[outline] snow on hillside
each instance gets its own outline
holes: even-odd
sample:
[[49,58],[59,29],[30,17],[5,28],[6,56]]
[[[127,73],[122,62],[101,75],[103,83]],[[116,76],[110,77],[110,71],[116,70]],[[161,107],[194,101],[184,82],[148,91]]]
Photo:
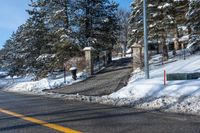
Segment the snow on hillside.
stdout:
[[190,57],[185,60],[181,60],[171,63],[165,65],[150,71],[150,75],[151,79],[148,80],[144,80],[144,73],[137,70],[134,72],[127,86],[116,92],[108,96],[108,98],[113,99],[120,99],[117,104],[133,105],[136,107],[150,109],[163,109],[175,112],[190,113],[200,114],[200,79],[194,80],[186,80],[168,81],[166,86],[164,86],[164,69],[168,73],[181,73],[200,72],[200,55],[196,55],[191,57]]
[[66,83],[64,83],[64,78],[62,73],[61,77],[60,75],[56,76],[56,78],[45,78],[38,81],[32,81],[33,77],[30,76],[26,77],[15,77],[13,81],[10,77],[8,77],[1,79],[0,80],[0,88],[4,88],[5,91],[14,92],[24,93],[33,94],[41,94],[43,90],[48,89],[52,89],[56,88],[61,87],[85,80],[87,78],[87,74],[85,72],[81,72],[77,74],[77,80],[73,80],[71,75],[68,75],[66,78]]

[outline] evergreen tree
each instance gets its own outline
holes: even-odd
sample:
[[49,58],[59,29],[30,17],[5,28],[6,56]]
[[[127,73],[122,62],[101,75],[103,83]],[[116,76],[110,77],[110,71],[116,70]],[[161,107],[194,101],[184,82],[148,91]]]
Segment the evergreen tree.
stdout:
[[[4,49],[7,53],[8,58],[5,59],[11,72],[19,72],[19,74],[35,73],[39,77],[43,77],[56,69],[63,69],[63,63],[75,56],[81,56],[82,53],[80,49],[90,45],[100,50],[105,49],[111,49],[116,42],[118,34],[118,18],[116,14],[117,12],[118,4],[113,2],[109,2],[109,0],[76,0],[78,1],[70,0],[31,0],[30,7],[28,11],[29,17],[25,24],[19,27],[17,31],[13,35],[5,44]],[[16,70],[17,67],[20,70]]]
[[118,5],[117,4],[112,2],[110,4],[109,0],[77,0],[76,2],[75,0],[75,5],[73,8],[74,16],[72,17],[72,21],[73,31],[74,37],[77,37],[78,42],[83,49],[86,46],[92,46],[99,49],[103,49],[107,48],[112,47],[113,44],[116,38],[115,34],[118,29],[117,26],[117,22],[116,13]]
[[51,37],[53,42],[52,43],[56,45],[58,43],[67,39],[69,39],[70,30],[69,19],[69,0],[45,0],[45,5],[44,3],[45,8],[44,13],[45,11],[45,23],[48,28],[51,35],[52,35]]
[[[148,8],[148,26],[149,24],[148,31],[149,31],[148,42],[152,42],[159,49],[160,49],[163,54],[163,57],[165,60],[168,59],[168,48],[167,44],[169,43],[167,39],[171,37],[173,34],[172,28],[173,30],[176,26],[175,15],[174,17],[175,12],[174,1],[172,0],[163,1],[161,0],[149,0],[148,3],[147,10]],[[137,0],[133,2],[132,7],[132,12],[130,20],[131,29],[130,40],[131,45],[135,42],[141,44],[143,44],[143,13],[142,9],[143,1],[141,0]]]
[[26,52],[27,51],[30,53],[28,57],[29,59],[28,63],[27,61],[27,66],[29,66],[30,71],[36,71],[36,75],[41,74],[41,72],[46,73],[48,73],[45,71],[49,70],[47,68],[46,62],[42,62],[37,58],[42,58],[40,57],[46,54],[51,54],[51,49],[50,51],[51,46],[47,44],[49,44],[49,39],[48,29],[45,24],[45,15],[46,17],[45,6],[44,1],[35,1],[37,2],[33,2],[29,5],[33,8],[30,10],[28,10],[30,17],[27,21],[27,24],[28,30],[26,30],[26,34],[25,36],[27,39],[29,41],[24,44],[27,46]]
[[192,44],[197,45],[199,48],[200,40],[200,20],[199,22],[200,18],[200,9],[199,11],[200,1],[198,0],[190,0],[189,6],[189,10],[187,14],[188,24],[188,25],[191,29],[189,44],[191,45]]
[[163,54],[164,61],[168,59],[168,45],[170,41],[166,39],[172,38],[173,34],[173,30],[176,26],[175,15],[174,17],[175,11],[174,2],[175,1],[171,0],[164,1],[160,0],[155,1],[149,1],[149,8],[150,12],[149,17],[150,28],[149,26],[150,35],[153,39],[153,42],[155,42],[155,38],[157,38],[158,44],[160,43],[160,47]]
[[189,8],[189,0],[183,0],[179,1],[174,1],[175,12],[174,15],[176,23],[176,27],[174,29],[174,49],[175,51],[179,49],[180,49],[180,45],[179,38],[183,36],[184,35],[181,35],[180,31],[180,27],[187,27],[187,28],[189,32],[190,27],[188,26],[187,25],[187,21],[186,14]]
[[141,44],[143,40],[143,20],[142,16],[143,18],[142,2],[141,0],[134,0],[132,4],[131,5],[131,13],[129,22],[130,28],[129,39],[129,43],[128,41],[129,46],[133,45],[135,43]]
[[16,53],[17,48],[16,50],[17,46],[16,48],[15,38],[16,34],[14,32],[11,37],[9,37],[11,38],[7,40],[4,46],[4,49],[3,50],[5,51],[4,56],[7,58],[4,58],[5,60],[3,65],[5,65],[3,66],[9,70],[9,73],[12,77],[12,75],[16,75],[17,72],[16,70],[16,73],[12,73],[15,71],[13,71],[17,65],[15,62],[16,62],[16,57],[17,57],[16,55],[17,51]]
[[[120,16],[118,16],[118,7],[119,5],[117,3],[113,2],[110,3],[108,2],[104,10],[106,11],[105,14],[106,17],[104,17],[102,26],[103,24],[102,31],[103,29],[103,34],[98,34],[99,37],[101,37],[100,42],[102,42],[104,48],[107,49],[112,49],[114,45],[116,45],[117,42],[120,34],[120,24],[119,19],[120,21]],[[100,45],[99,47],[101,47]]]

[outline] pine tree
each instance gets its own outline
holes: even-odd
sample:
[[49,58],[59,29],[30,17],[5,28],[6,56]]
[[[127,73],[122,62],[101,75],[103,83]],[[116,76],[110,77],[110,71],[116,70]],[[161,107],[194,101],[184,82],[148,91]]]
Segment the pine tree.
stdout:
[[36,1],[38,2],[33,2],[29,5],[33,8],[30,10],[28,10],[30,17],[27,21],[27,24],[28,30],[26,30],[26,34],[25,37],[28,38],[26,44],[25,44],[27,47],[26,51],[27,51],[30,53],[28,57],[29,57],[29,61],[27,63],[28,68],[31,72],[34,71],[36,72],[36,75],[38,75],[42,72],[46,74],[48,69],[47,68],[46,62],[41,62],[38,58],[42,56],[48,54],[52,54],[48,52],[52,51],[50,50],[51,46],[49,44],[48,46],[49,39],[48,35],[49,36],[47,27],[45,25],[45,17],[46,13],[45,12],[45,8],[44,1]]
[[4,55],[5,54],[4,56],[6,57],[3,62],[4,62],[4,67],[8,69],[9,73],[11,76],[16,75],[17,71],[18,70],[16,70],[15,74],[13,70],[17,67],[15,61],[16,63],[16,59],[17,55],[16,57],[17,51],[16,53],[17,48],[16,50],[17,46],[16,48],[15,38],[16,34],[14,32],[12,35],[6,42],[3,49],[5,51]]
[[10,75],[25,75],[26,64],[25,66],[25,64],[28,59],[27,58],[27,52],[25,52],[25,49],[24,44],[26,40],[23,35],[24,29],[27,26],[24,24],[19,27],[15,33],[13,33],[11,37],[6,42],[3,50],[5,51],[3,56],[7,58],[4,58],[4,65],[7,69],[8,68]]
[[[80,49],[90,45],[100,50],[105,49],[111,49],[116,42],[118,34],[118,19],[116,14],[117,12],[118,4],[113,2],[109,2],[109,0],[79,0],[75,1],[71,0],[31,0],[30,7],[28,11],[29,17],[25,24],[19,27],[17,31],[13,35],[5,44],[4,48],[7,52],[8,57],[5,62],[9,64],[9,69],[13,72],[19,72],[19,74],[35,73],[39,77],[43,77],[56,69],[63,69],[63,63],[75,56],[81,56],[82,53]],[[21,69],[16,70],[16,66]]]
[[128,41],[129,46],[133,45],[134,43],[141,44],[143,41],[143,17],[142,2],[141,0],[134,0],[132,4],[131,5],[132,9],[131,7],[131,13],[129,22],[130,28],[129,39],[129,43]]
[[65,39],[69,39],[70,30],[69,19],[69,0],[46,0],[44,5],[45,9],[44,11],[46,15],[45,16],[45,23],[48,28],[50,33],[54,39],[52,43],[55,44],[59,43],[60,41],[64,41]]
[[189,10],[187,14],[188,24],[188,25],[191,29],[189,44],[191,44],[189,45],[193,44],[197,45],[199,48],[200,40],[200,20],[199,22],[200,18],[200,9],[199,11],[200,1],[198,0],[190,0],[189,6]]
[[[157,46],[154,46],[160,49],[158,52],[161,50],[162,54],[163,52],[163,57],[165,60],[168,59],[168,48],[167,43],[169,43],[167,39],[172,38],[173,32],[171,29],[175,29],[173,28],[176,27],[175,15],[174,17],[175,12],[174,1],[172,0],[163,1],[161,0],[149,0],[148,3],[147,10],[148,8],[148,26],[149,24],[148,31],[149,31],[148,42],[152,42],[152,43]],[[130,22],[131,27],[130,42],[132,44],[135,42],[141,44],[143,44],[143,13],[142,9],[143,1],[141,0],[137,0],[133,2],[132,7],[132,12]]]
[[174,49],[175,51],[180,49],[180,45],[179,38],[182,37],[182,36],[179,29],[181,28],[179,27],[187,27],[187,28],[189,32],[189,27],[187,25],[187,21],[186,14],[189,8],[189,0],[183,0],[179,1],[174,1],[175,12],[174,15],[176,23],[176,27],[174,29]]
[[[19,71],[19,70],[15,70],[15,67],[20,68],[20,70],[19,74],[28,73],[35,73],[39,77],[43,77],[58,67],[60,68],[63,66],[53,65],[51,64],[55,64],[55,59],[60,60],[63,64],[63,59],[59,59],[60,56],[56,57],[60,52],[58,47],[62,47],[64,45],[70,45],[73,43],[67,43],[69,31],[68,12],[68,0],[32,0],[30,4],[29,3],[30,9],[26,11],[28,12],[29,16],[30,16],[26,23],[19,27],[16,33],[9,39],[5,45],[4,49],[9,52],[7,52],[8,58],[6,59],[8,63],[6,64],[10,64],[9,69],[14,72]],[[67,53],[73,49],[65,49]],[[64,58],[70,58],[69,56]],[[58,64],[62,64],[59,61]]]
[[78,42],[83,49],[86,46],[92,46],[99,49],[103,49],[107,48],[112,47],[113,44],[116,38],[115,34],[116,34],[117,27],[117,23],[116,12],[118,5],[115,3],[110,3],[109,0],[78,0],[74,2],[76,3],[75,4],[73,12],[74,12],[74,16],[72,18],[73,31],[74,37],[77,37]]
[[[170,40],[167,39],[172,38],[173,34],[173,31],[170,29],[174,29],[176,26],[175,15],[174,17],[175,11],[174,2],[173,0],[169,0],[165,1],[157,0],[156,2],[154,1],[148,1],[150,2],[149,11],[150,9],[149,20],[150,20],[149,23],[151,24],[149,28],[150,33],[151,37],[156,38],[157,38],[158,44],[160,41],[164,60],[167,60],[168,58],[168,45]],[[156,42],[154,40],[152,41]]]
[[[69,30],[68,14],[67,10],[68,8],[67,3],[68,5],[67,0],[59,0],[61,1],[53,0],[38,1],[34,2],[30,5],[33,9],[28,11],[30,17],[28,21],[29,28],[28,32],[26,36],[27,38],[31,38],[30,45],[27,46],[31,46],[33,47],[29,47],[26,51],[30,51],[31,55],[30,54],[30,58],[32,58],[27,65],[28,66],[30,71],[36,71],[36,75],[38,75],[38,77],[44,77],[50,72],[54,71],[55,69],[62,68],[64,62],[62,57],[58,56],[60,52],[58,47],[62,47],[63,45],[67,45],[72,44],[66,42],[68,38],[68,28]],[[65,49],[67,53],[68,52],[72,50],[71,49]],[[69,58],[71,57],[66,56],[65,58]],[[57,63],[57,65],[54,64]]]
[[113,49],[113,46],[116,45],[118,38],[120,34],[120,24],[119,19],[120,21],[120,16],[118,16],[118,7],[119,5],[115,2],[113,2],[109,3],[109,1],[103,10],[105,10],[105,16],[102,23],[103,23],[102,26],[103,24],[102,30],[103,28],[103,34],[99,34],[99,35],[101,38],[103,44],[105,44],[102,46],[106,49]]

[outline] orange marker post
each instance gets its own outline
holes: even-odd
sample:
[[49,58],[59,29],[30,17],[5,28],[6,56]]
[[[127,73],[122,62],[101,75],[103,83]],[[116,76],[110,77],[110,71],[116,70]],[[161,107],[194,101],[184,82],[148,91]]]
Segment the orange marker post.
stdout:
[[166,74],[166,70],[164,70],[164,85],[166,85],[166,81],[167,79]]

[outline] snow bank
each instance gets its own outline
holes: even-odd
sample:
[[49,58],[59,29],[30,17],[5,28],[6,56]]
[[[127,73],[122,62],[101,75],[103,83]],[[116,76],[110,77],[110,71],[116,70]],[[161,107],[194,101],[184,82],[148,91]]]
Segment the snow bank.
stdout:
[[144,72],[140,71],[134,72],[132,77],[131,77],[127,86],[118,91],[113,93],[108,96],[104,96],[104,98],[107,97],[107,99],[113,99],[113,102],[117,100],[117,104],[122,105],[132,105],[136,107],[148,109],[164,109],[168,111],[185,113],[189,113],[200,114],[200,79],[194,80],[188,80],[168,81],[166,86],[164,84],[163,75],[165,70],[169,73],[181,73],[200,72],[200,55],[196,55],[188,58],[185,60],[181,60],[161,66],[158,68],[151,70],[150,73],[151,79],[147,80],[144,80]]
[[163,85],[163,81],[161,80],[151,79],[146,81],[142,80],[132,83],[131,83],[127,86],[123,88],[117,92],[111,94],[110,97],[115,98],[133,98],[137,100],[142,98],[151,97],[161,97],[165,96],[176,97],[178,98],[182,96],[200,96],[200,80],[193,80],[187,81],[189,80],[175,81],[171,81],[165,86]]
[[70,74],[68,77],[67,75],[66,79],[66,83],[64,83],[64,79],[65,78],[61,77],[57,79],[45,78],[38,81],[32,81],[31,78],[19,78],[12,83],[12,80],[8,78],[7,79],[1,79],[2,83],[0,85],[2,85],[2,87],[5,87],[5,84],[9,84],[3,89],[6,91],[13,92],[26,93],[31,94],[35,94],[44,93],[41,91],[48,89],[54,89],[60,87],[62,87],[67,85],[71,85],[71,84],[85,80],[87,78],[87,74],[84,72],[82,72],[77,74],[77,80],[73,80]]

